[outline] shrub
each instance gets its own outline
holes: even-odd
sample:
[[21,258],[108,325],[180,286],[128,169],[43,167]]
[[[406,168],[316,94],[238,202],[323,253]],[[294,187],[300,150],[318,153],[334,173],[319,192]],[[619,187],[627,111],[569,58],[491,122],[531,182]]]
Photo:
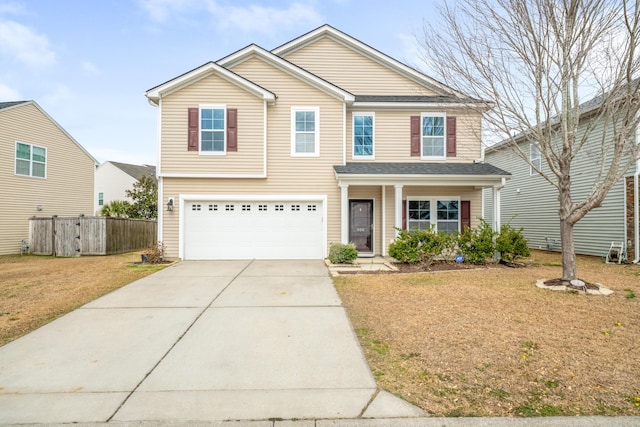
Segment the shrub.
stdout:
[[460,253],[464,255],[466,260],[473,264],[481,265],[486,263],[488,258],[493,257],[495,250],[495,245],[493,239],[496,233],[492,229],[490,225],[484,219],[480,219],[480,225],[476,228],[465,228],[465,232],[458,237],[458,245]]
[[330,245],[329,254],[329,259],[332,264],[351,264],[358,257],[358,252],[354,243],[342,244],[334,243]]
[[509,262],[515,261],[519,257],[528,257],[530,253],[527,240],[524,237],[522,233],[522,228],[517,230],[507,224],[501,226],[500,232],[496,239],[496,250],[501,253],[502,259]]
[[157,242],[150,245],[142,254],[146,257],[146,262],[153,264],[157,264],[161,263],[164,259],[165,247],[162,242]]
[[441,233],[434,232],[432,228],[423,230],[422,229],[410,230],[398,229],[399,235],[389,246],[389,255],[402,263],[421,263],[427,266],[431,265],[435,257],[441,254],[449,237]]

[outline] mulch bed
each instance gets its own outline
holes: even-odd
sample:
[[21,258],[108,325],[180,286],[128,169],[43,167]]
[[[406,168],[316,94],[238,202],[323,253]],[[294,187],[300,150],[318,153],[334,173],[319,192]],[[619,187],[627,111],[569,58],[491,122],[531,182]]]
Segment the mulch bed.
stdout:
[[[553,279],[547,280],[543,282],[545,286],[553,287],[556,286],[565,286],[569,289],[578,290],[584,290],[583,287],[577,286],[572,285],[569,280],[564,280],[560,278]],[[596,290],[600,289],[596,284],[585,281],[581,279],[584,282],[587,289]]]

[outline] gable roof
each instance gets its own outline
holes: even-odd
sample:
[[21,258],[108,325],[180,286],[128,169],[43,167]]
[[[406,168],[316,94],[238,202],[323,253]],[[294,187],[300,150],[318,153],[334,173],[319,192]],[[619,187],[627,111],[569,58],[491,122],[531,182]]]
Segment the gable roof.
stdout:
[[149,165],[136,165],[117,162],[112,161],[108,161],[104,163],[109,163],[113,165],[124,172],[132,177],[137,180],[141,179],[144,176],[150,176],[157,184],[156,171],[156,167]]
[[354,101],[355,97],[351,93],[320,77],[266,50],[255,44],[252,44],[240,50],[217,61],[218,64],[226,68],[231,68],[244,62],[252,58],[257,57],[275,67],[311,85],[324,92],[350,103]]
[[62,132],[72,141],[93,161],[95,165],[99,165],[99,162],[77,141],[58,123],[43,109],[39,105],[38,103],[33,100],[28,101],[22,101],[4,102],[0,103],[0,114],[10,109],[24,106],[29,105],[33,105],[37,109],[49,120]]
[[215,74],[228,81],[259,97],[268,102],[273,103],[276,99],[276,95],[272,92],[229,70],[221,66],[214,62],[210,61],[192,70],[148,90],[144,95],[153,103],[158,105],[160,98],[168,95],[182,88],[190,85],[202,79]]
[[303,35],[272,50],[274,54],[284,58],[289,54],[294,52],[323,38],[328,37],[345,46],[394,71],[420,84],[428,87],[440,94],[471,100],[468,96],[456,91],[442,83],[403,63],[327,24],[325,24]]

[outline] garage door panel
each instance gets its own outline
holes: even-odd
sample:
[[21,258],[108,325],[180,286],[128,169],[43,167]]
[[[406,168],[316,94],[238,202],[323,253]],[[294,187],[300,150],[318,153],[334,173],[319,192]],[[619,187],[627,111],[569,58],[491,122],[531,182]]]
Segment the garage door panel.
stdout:
[[253,201],[249,202],[208,201],[204,202],[186,202],[184,251],[184,259],[322,259],[324,250],[323,217],[322,203],[317,201],[302,202],[296,201],[269,202]]

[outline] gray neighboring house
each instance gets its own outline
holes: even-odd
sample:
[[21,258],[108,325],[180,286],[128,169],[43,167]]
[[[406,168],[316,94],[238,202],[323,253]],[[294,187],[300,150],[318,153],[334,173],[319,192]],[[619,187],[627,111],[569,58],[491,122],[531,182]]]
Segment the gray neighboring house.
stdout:
[[[509,224],[516,228],[522,227],[531,248],[561,251],[558,194],[557,189],[550,184],[516,153],[510,144],[505,141],[485,149],[485,161],[509,171],[513,174],[500,193],[500,220],[502,224]],[[638,232],[638,204],[640,161],[636,161],[635,166],[628,171],[625,177],[614,185],[600,206],[590,212],[575,225],[574,232],[576,253],[597,256],[605,255],[612,242],[626,242],[628,246],[628,261],[638,261],[640,248]],[[590,191],[598,171],[597,166],[601,157],[599,140],[602,136],[603,126],[599,124],[572,165],[572,190],[574,200],[580,200]],[[552,175],[536,146],[525,140],[518,143],[524,152],[529,154],[530,161],[540,164],[542,172]],[[494,221],[493,194],[485,190],[483,194],[483,217],[490,223]],[[593,119],[588,113],[598,106],[598,99],[584,103],[579,133]],[[640,135],[637,128],[634,137],[637,144],[640,140]]]
[[103,206],[114,200],[126,200],[126,190],[131,190],[136,182],[144,176],[150,176],[157,184],[156,170],[156,166],[146,165],[137,165],[110,161],[106,161],[97,168],[95,175],[95,204],[94,209],[96,215],[100,215]]

